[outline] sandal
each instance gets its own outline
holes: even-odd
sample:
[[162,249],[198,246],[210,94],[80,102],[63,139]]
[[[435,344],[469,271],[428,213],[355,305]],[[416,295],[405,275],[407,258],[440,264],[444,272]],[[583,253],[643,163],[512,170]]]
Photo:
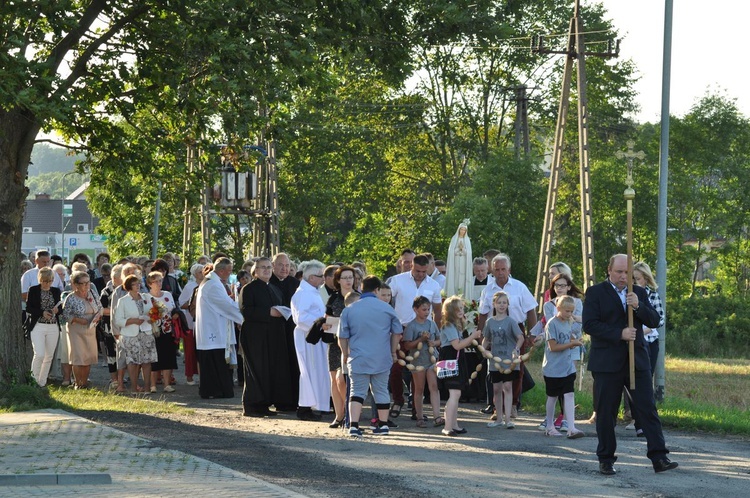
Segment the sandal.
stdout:
[[391,408],[389,412],[389,418],[398,418],[401,412],[402,406],[403,405],[394,403]]
[[576,439],[585,437],[585,433],[584,432],[579,430],[574,430],[576,431],[569,432],[567,436],[568,439]]
[[416,427],[421,428],[425,428],[427,427],[427,423],[423,420],[418,420],[416,423]]
[[446,425],[445,424],[445,419],[442,417],[436,417],[434,421],[434,427],[438,427]]

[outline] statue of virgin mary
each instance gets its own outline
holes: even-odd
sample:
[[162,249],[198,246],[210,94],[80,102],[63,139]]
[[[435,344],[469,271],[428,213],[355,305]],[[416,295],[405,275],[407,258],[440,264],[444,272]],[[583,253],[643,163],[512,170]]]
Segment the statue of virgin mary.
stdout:
[[458,227],[456,232],[452,238],[449,247],[446,262],[446,279],[445,290],[446,296],[461,295],[467,300],[471,300],[473,288],[474,280],[472,264],[473,261],[471,243],[468,234],[469,219],[465,219]]

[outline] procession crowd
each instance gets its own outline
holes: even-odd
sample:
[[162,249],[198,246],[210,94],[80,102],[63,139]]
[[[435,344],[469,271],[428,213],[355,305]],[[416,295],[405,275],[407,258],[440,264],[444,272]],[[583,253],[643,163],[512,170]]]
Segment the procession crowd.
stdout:
[[[22,295],[24,331],[33,344],[32,376],[40,386],[46,385],[55,358],[60,362],[62,385],[83,389],[89,387],[89,371],[100,353],[106,357],[112,391],[147,396],[161,390],[174,393],[179,357],[184,361],[185,384],[197,384],[200,398],[232,398],[235,384],[242,385],[242,413],[247,417],[271,417],[287,411],[308,422],[330,416],[330,429],[345,428],[351,437],[362,438],[366,424],[374,435],[388,435],[405,405],[410,407],[416,428],[436,427],[448,438],[468,432],[457,420],[460,401],[487,401],[488,427],[512,429],[525,391],[535,383],[523,366],[532,347],[544,348],[543,372],[547,398],[546,417],[539,427],[547,436],[577,439],[585,434],[575,426],[574,382],[583,347],[582,331],[591,337],[588,368],[593,374],[600,473],[614,475],[616,417],[624,393],[637,430],[649,443],[648,456],[657,472],[672,469],[654,402],[651,377],[658,352],[658,327],[664,324],[663,310],[650,269],[645,263],[636,263],[632,274],[638,284],[628,293],[626,256],[616,255],[609,261],[607,281],[587,289],[585,300],[565,263],[551,265],[543,313],[537,318],[537,302],[525,284],[511,277],[511,258],[493,249],[474,259],[464,224],[454,234],[445,262],[406,248],[395,263],[396,272],[384,279],[368,273],[363,262],[324,264],[314,259],[296,264],[285,254],[250,259],[237,269],[226,253],[202,256],[183,275],[178,256],[168,252],[158,259],[125,258],[112,265],[104,252],[92,264],[84,253],[73,256],[70,270],[46,251],[39,251],[23,262]],[[627,342],[635,342],[637,390],[627,389]],[[625,317],[629,307],[636,318],[632,327]],[[366,403],[372,410],[360,427]],[[431,420],[423,405],[431,405]]]

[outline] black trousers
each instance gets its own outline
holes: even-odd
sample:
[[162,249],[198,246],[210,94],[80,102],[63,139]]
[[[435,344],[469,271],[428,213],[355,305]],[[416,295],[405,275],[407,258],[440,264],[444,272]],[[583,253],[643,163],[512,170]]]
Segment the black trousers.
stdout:
[[600,462],[614,463],[618,459],[615,455],[617,444],[615,434],[616,419],[624,386],[633,400],[632,409],[643,430],[647,443],[647,457],[653,461],[661,460],[669,452],[666,448],[661,423],[656,409],[653,391],[651,372],[647,370],[635,370],[635,381],[636,389],[629,390],[629,373],[626,369],[618,372],[592,372],[595,382],[595,409],[597,414],[596,427],[598,437],[597,456]]

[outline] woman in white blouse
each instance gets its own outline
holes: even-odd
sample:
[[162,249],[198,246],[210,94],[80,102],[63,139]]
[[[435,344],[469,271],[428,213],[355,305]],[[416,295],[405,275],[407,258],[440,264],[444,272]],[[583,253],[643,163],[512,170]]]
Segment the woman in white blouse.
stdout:
[[[126,295],[119,299],[115,310],[114,321],[120,329],[120,337],[132,386],[132,393],[143,392],[150,395],[151,387],[151,363],[157,361],[157,354],[151,325],[148,321],[148,310],[151,304],[147,294],[140,294],[140,279],[134,275],[128,275],[123,283],[123,289],[127,291]],[[144,385],[143,389],[138,387],[139,369],[143,372]]]

